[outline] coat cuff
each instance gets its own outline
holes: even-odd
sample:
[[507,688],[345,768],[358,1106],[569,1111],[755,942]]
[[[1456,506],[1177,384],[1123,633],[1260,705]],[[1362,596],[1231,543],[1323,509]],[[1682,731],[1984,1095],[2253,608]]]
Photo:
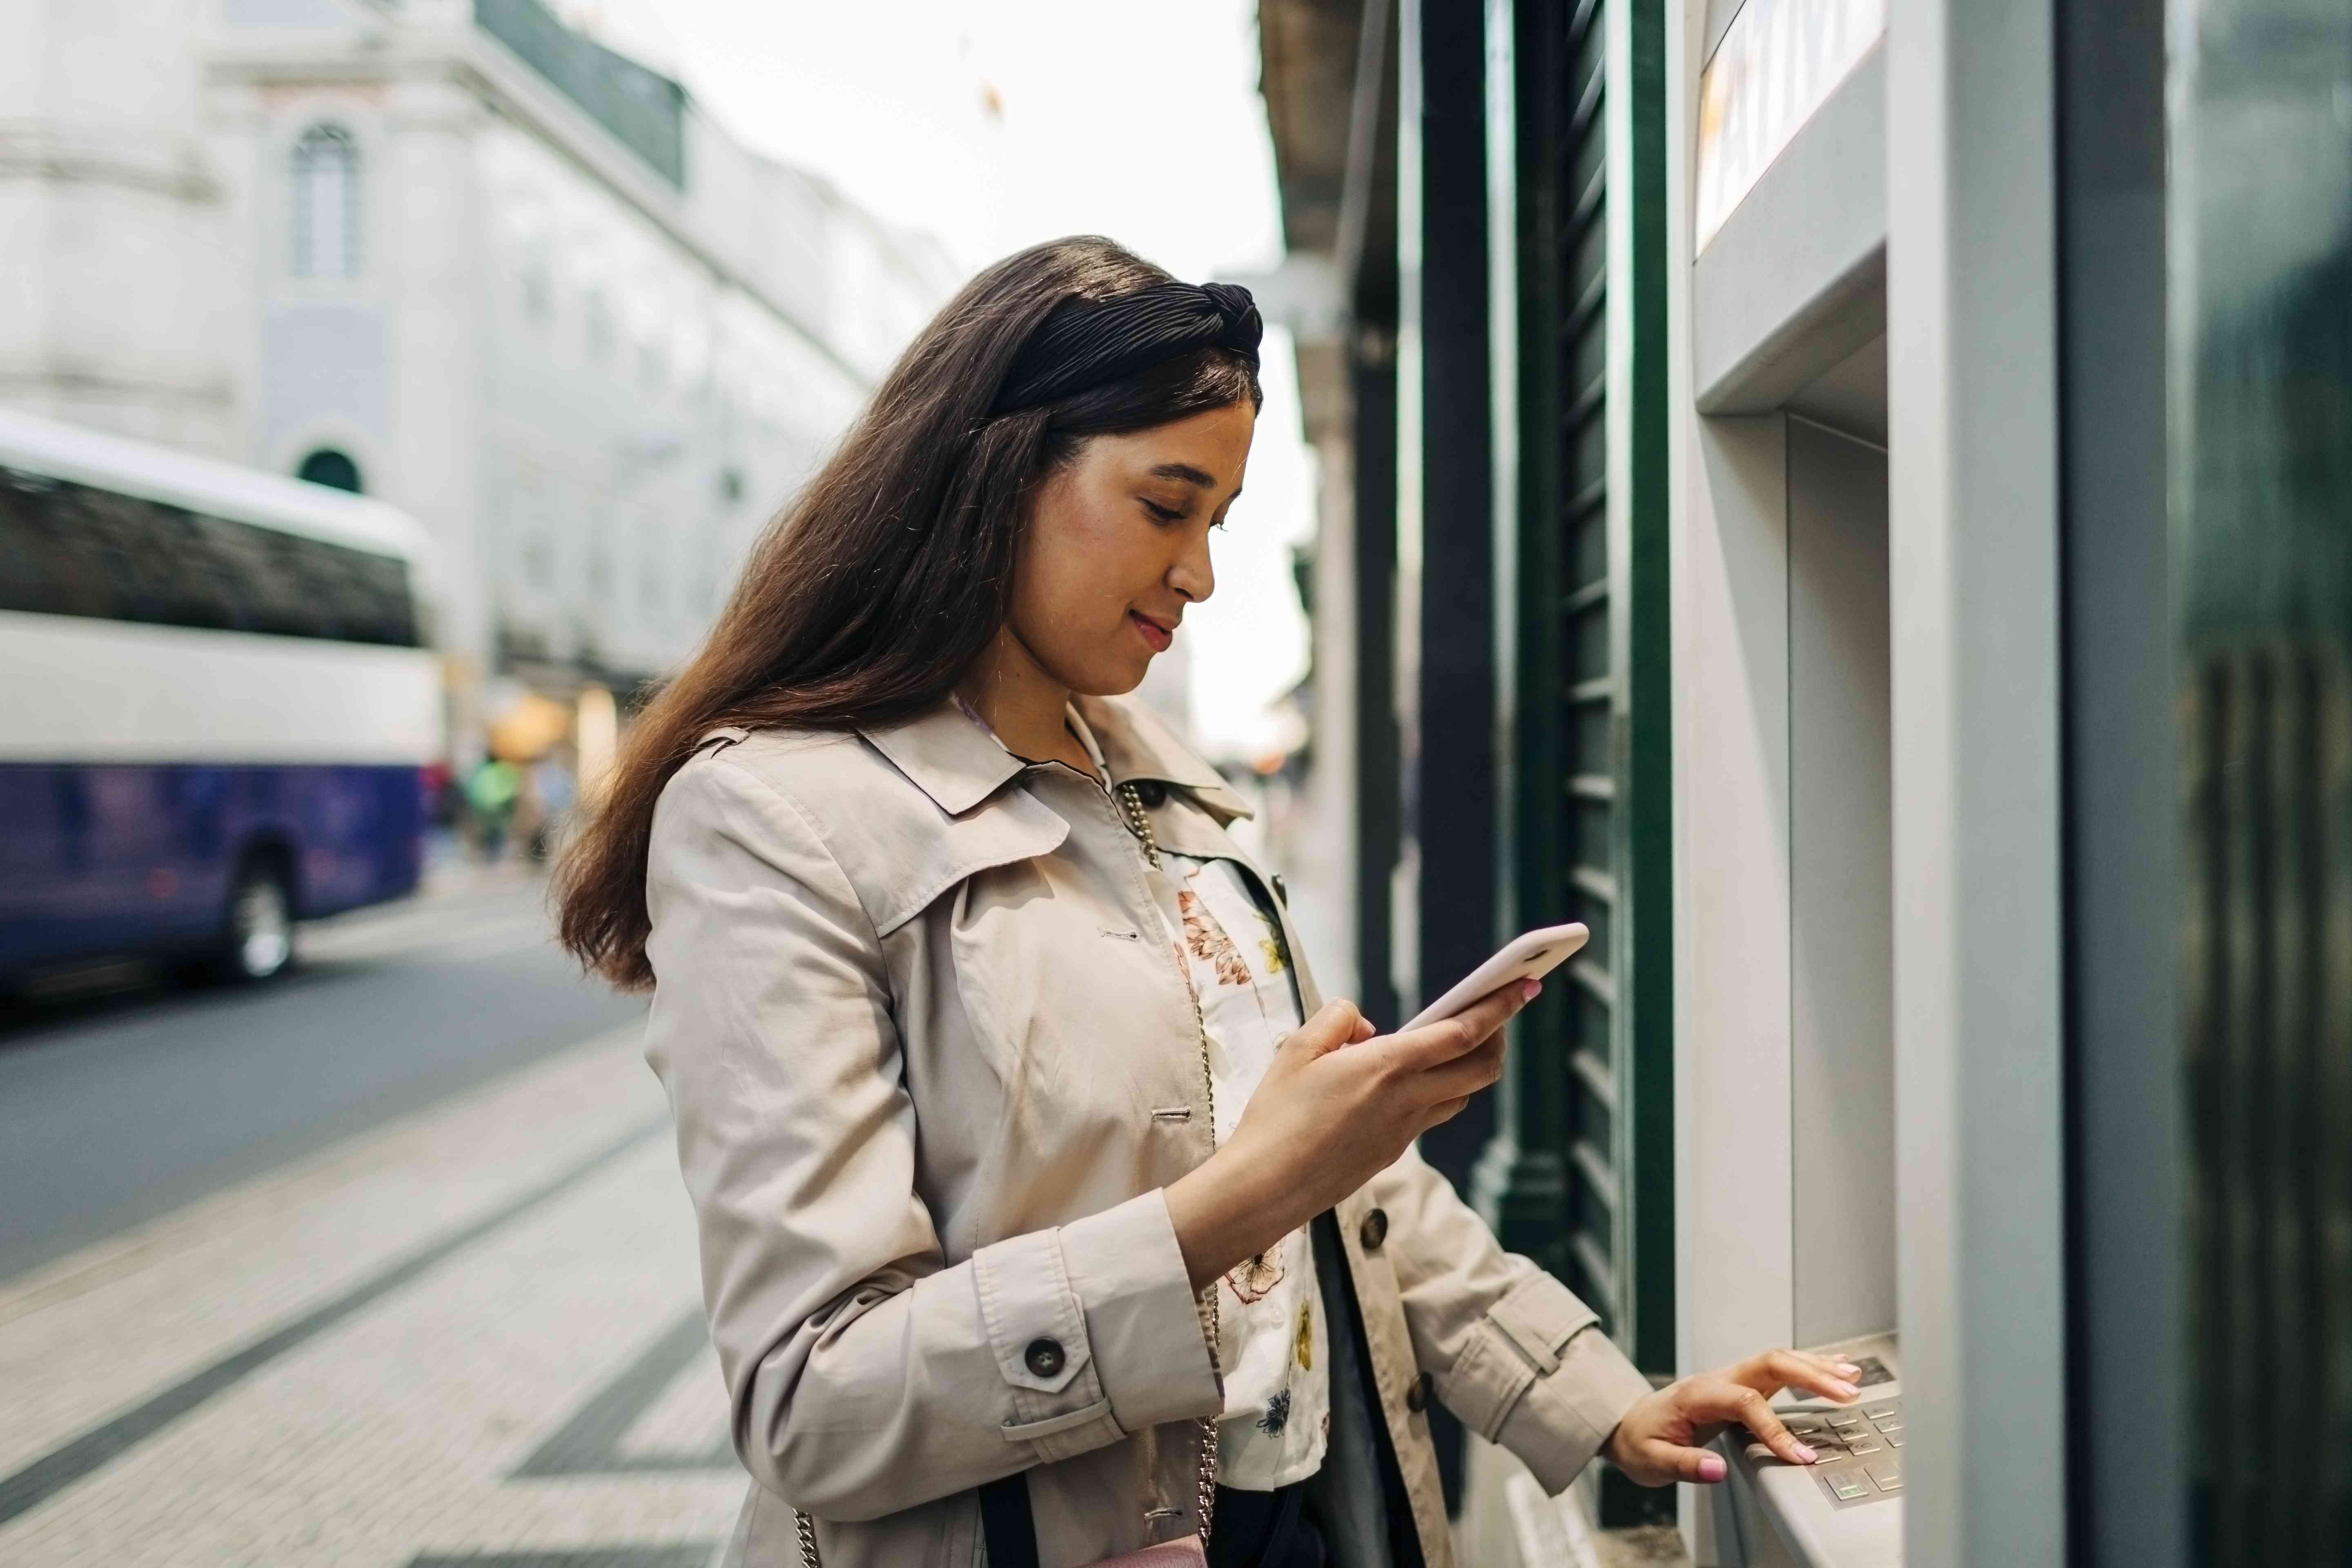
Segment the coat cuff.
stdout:
[[1596,1315],[1551,1276],[1536,1272],[1519,1282],[1477,1323],[1441,1389],[1442,1397],[1466,1425],[1516,1454],[1549,1494],[1563,1490],[1596,1455],[1631,1406],[1652,1391],[1650,1383],[1600,1329]]
[[1160,1423],[1221,1412],[1223,1395],[1163,1195],[1157,1189],[1096,1215],[983,1247],[972,1258],[982,1324],[1011,1407],[1002,1431],[1007,1441],[1028,1445],[1040,1461],[1064,1460]]
[[1157,1188],[1104,1212],[1062,1226],[1058,1233],[1070,1279],[1084,1304],[1097,1373],[1118,1426],[1129,1434],[1163,1423],[1217,1415],[1223,1408],[1223,1390],[1203,1331],[1200,1309],[1161,1191]]

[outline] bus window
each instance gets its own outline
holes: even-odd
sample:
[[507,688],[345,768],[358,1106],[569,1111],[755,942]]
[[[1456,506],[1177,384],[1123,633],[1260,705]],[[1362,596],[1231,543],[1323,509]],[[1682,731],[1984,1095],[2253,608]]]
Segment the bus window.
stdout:
[[0,467],[0,609],[399,647],[421,645],[407,563],[391,556]]

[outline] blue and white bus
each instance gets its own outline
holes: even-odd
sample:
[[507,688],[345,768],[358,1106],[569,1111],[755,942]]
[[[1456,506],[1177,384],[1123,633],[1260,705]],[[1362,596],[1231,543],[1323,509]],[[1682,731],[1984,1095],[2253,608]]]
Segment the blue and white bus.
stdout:
[[382,502],[34,416],[0,411],[0,981],[82,958],[152,953],[231,979],[263,979],[292,959],[294,921],[405,895],[418,880],[426,821],[423,768],[443,751],[439,674],[422,624],[427,541],[413,519]]

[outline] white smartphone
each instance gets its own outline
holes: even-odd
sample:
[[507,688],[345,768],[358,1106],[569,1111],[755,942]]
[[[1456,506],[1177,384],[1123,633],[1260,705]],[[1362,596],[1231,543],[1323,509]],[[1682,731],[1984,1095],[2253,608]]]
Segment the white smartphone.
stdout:
[[1589,930],[1583,923],[1570,923],[1530,931],[1516,938],[1395,1032],[1401,1033],[1430,1025],[1459,1013],[1505,985],[1524,978],[1540,978],[1579,951],[1589,939]]

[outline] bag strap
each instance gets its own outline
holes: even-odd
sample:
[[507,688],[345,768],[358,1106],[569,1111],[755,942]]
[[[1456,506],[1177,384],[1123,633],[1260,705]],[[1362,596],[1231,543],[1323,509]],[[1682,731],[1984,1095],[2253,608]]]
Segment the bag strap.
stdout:
[[978,1495],[989,1568],[1039,1568],[1039,1556],[1025,1470],[979,1487]]

